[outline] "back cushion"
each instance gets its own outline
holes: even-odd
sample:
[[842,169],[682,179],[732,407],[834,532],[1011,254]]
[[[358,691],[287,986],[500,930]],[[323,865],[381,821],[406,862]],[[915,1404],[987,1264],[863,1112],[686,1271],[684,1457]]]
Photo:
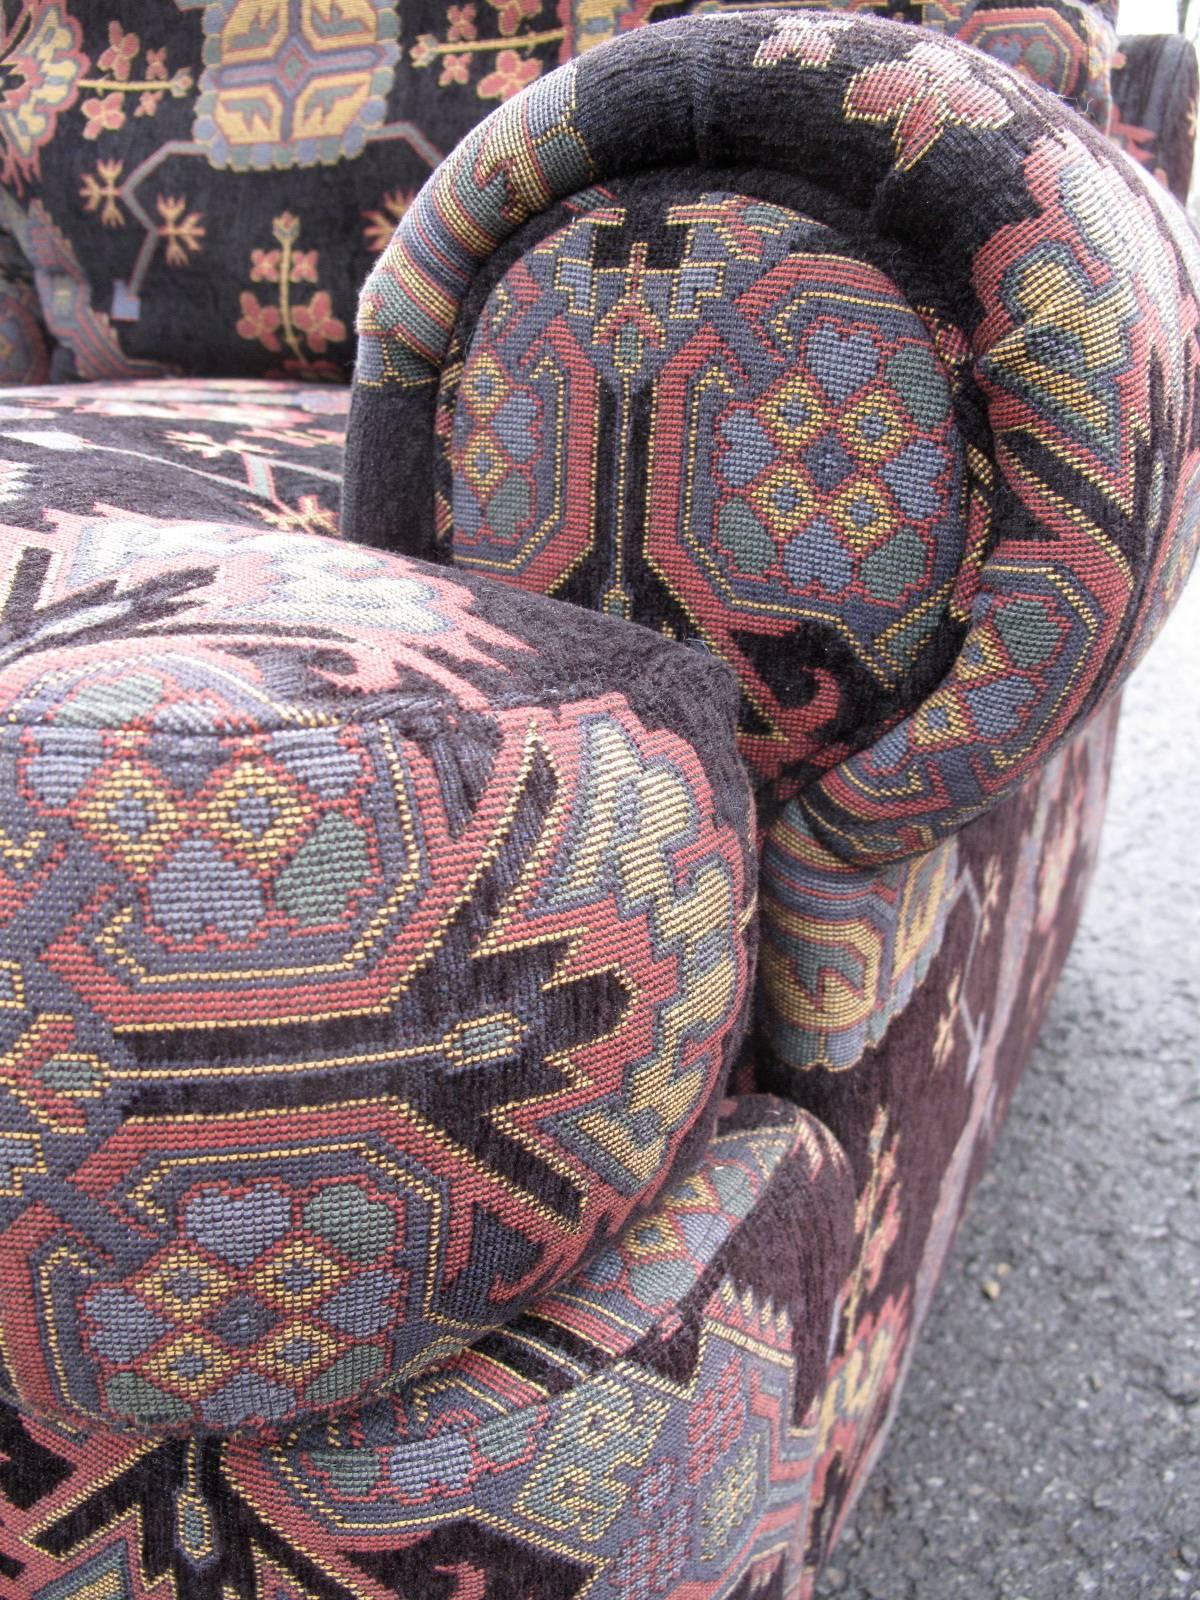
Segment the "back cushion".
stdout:
[[[260,0],[135,0],[108,5],[77,0],[28,0],[2,39],[6,76],[0,91],[0,218],[32,261],[51,342],[53,378],[120,378],[162,371],[345,380],[353,362],[354,292],[432,168],[487,112],[560,63],[625,30],[688,12],[690,4],[611,0],[462,0],[461,4],[387,0]],[[1004,8],[954,1],[906,8],[905,17],[962,37],[1071,100],[1105,127],[1113,30],[1099,10],[1074,0]]]
[[1176,35],[1122,37],[1112,71],[1113,111],[1109,127],[1110,137],[1158,178],[1180,201],[1186,203],[1191,187],[1195,150],[1197,103],[1200,86],[1200,68],[1194,43]]

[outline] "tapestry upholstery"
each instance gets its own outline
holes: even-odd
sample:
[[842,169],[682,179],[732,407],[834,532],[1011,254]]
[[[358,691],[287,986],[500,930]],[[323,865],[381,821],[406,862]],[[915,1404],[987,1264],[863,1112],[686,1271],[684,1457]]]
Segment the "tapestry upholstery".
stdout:
[[[991,1150],[1039,1030],[1076,929],[1098,847],[1119,705],[1114,700],[1053,758],[1042,775],[958,835],[956,859],[942,889],[946,930],[940,953],[880,1044],[801,1070],[775,1056],[765,1038],[759,1042],[755,1075],[801,1104],[836,1135],[854,1171],[855,1262],[842,1289],[826,1384],[818,1404],[805,1569],[794,1593],[806,1597],[877,1458],[898,1405],[914,1344],[951,1250],[963,1212]],[[820,974],[834,997],[853,966],[847,957],[867,952],[874,932],[867,917],[843,927],[844,944]]]
[[[1079,120],[971,50],[885,22],[801,14],[662,23],[542,78],[543,65],[651,14],[499,4],[490,43],[476,4],[436,12],[415,50],[378,0],[290,8],[179,0],[95,26],[72,92],[48,70],[20,129],[92,95],[93,140],[141,137],[198,92],[239,223],[261,178],[279,229],[255,266],[285,378],[138,380],[125,337],[161,316],[183,345],[238,282],[218,276],[224,240],[188,201],[164,214],[192,262],[191,324],[143,278],[138,322],[102,321],[83,272],[49,285],[85,332],[54,370],[78,376],[82,349],[111,382],[0,390],[0,1541],[0,1593],[56,1600],[806,1600],[885,1438],[920,1325],[1069,948],[1096,850],[1122,681],[1185,581],[1195,548],[1196,250],[1181,216]],[[353,146],[355,122],[392,114],[372,45],[392,39],[395,81],[475,109],[490,72],[503,106],[409,207],[363,298],[364,360],[353,410],[346,542],[334,540],[347,391],[326,385],[293,311],[332,282],[342,237],[297,231],[305,173],[352,211],[375,144],[414,151],[413,127]],[[1036,75],[1050,62],[1008,9],[960,13]],[[73,38],[82,5],[35,0],[22,49]],[[201,22],[203,58],[158,54],[168,31]],[[197,159],[184,134],[141,177]],[[359,33],[327,77],[317,49]],[[25,242],[30,214],[11,201],[0,217]],[[381,252],[401,205],[377,218]]]
[[0,384],[42,384],[49,372],[49,352],[31,270],[16,241],[0,227]]
[[725,670],[643,630],[332,540],[118,514],[5,535],[0,791],[4,832],[2,1144],[8,1176],[0,1208],[0,1337],[8,1398],[58,1420],[150,1432],[243,1431],[299,1421],[397,1383],[512,1317],[604,1243],[700,1158],[744,1027],[755,941],[753,809],[733,739],[734,692]]
[[5,1408],[0,1410],[1,1570],[28,1595],[170,1596],[172,1600],[351,1600],[402,1595],[438,1600],[469,1594],[496,1600],[731,1594],[743,1574],[777,1573],[779,1595],[792,1591],[803,1561],[804,1513],[815,1433],[808,1421],[822,1375],[839,1274],[848,1265],[854,1215],[845,1158],[813,1119],[777,1100],[753,1096],[727,1103],[718,1133],[695,1172],[673,1187],[653,1214],[603,1250],[562,1292],[546,1294],[509,1326],[396,1394],[349,1417],[266,1444],[243,1440],[146,1441],[101,1434],[72,1436]]
[[[26,0],[0,21],[0,219],[36,272],[54,379],[125,379],[162,372],[337,380],[351,375],[355,291],[431,170],[486,113],[562,63],[619,33],[689,12],[694,0],[581,0],[566,6],[546,0],[311,0],[263,0],[251,6],[234,0]],[[960,37],[1073,102],[1104,128],[1110,116],[1109,73],[1116,37],[1103,8],[1074,0],[1049,0],[1018,7],[992,0],[882,0],[873,8]],[[0,363],[0,382],[39,381],[37,365]],[[0,340],[13,315],[0,293]]]
[[1112,66],[1113,112],[1108,130],[1110,138],[1150,171],[1182,202],[1186,202],[1191,186],[1196,140],[1197,99],[1200,88],[1200,68],[1193,43],[1175,35],[1122,37]]
[[783,803],[834,857],[866,866],[925,852],[1020,785],[1136,664],[1191,568],[1198,539],[1197,329],[1200,246],[1181,209],[1086,123],[1004,69],[954,43],[878,20],[800,13],[709,17],[651,27],[582,57],[508,102],[462,143],[414,202],[363,289],[343,496],[346,535],[444,562],[465,561],[499,579],[635,618],[722,655],[739,675],[742,752],[764,789],[765,817]]
[[337,535],[344,433],[350,397],[346,388],[259,380],[175,379],[0,389],[0,524],[18,529],[91,524],[98,530],[121,517],[256,525],[286,531]]
[[966,597],[953,593],[967,544],[965,447],[952,407],[957,373],[967,355],[960,336],[938,315],[936,281],[909,282],[907,292],[842,230],[810,220],[812,187],[746,171],[619,181],[579,192],[513,236],[500,264],[478,274],[453,347],[444,360],[434,422],[438,534],[428,553],[477,572],[695,639],[736,667],[743,692],[741,751],[757,776],[798,778],[830,768],[869,730],[918,705],[945,674],[961,636]]
[[652,1214],[507,1326],[384,1400],[272,1441],[125,1437],[110,1431],[68,1431],[0,1405],[0,1571],[34,1600],[98,1593],[126,1600],[395,1600],[395,1595],[484,1600],[659,1600],[805,1600],[886,1434],[917,1331],[1070,943],[1096,845],[1116,704],[1016,795],[962,833],[944,953],[905,1018],[849,1072],[808,1072],[798,1085],[830,1125],[776,1098],[748,1095],[729,1102],[699,1170],[669,1191]]

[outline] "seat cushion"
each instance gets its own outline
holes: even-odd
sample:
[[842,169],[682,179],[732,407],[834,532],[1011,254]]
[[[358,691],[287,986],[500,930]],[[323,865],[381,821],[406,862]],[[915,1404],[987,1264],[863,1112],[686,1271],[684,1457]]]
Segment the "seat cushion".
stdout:
[[815,1411],[838,1284],[848,1265],[854,1213],[845,1160],[818,1123],[780,1101],[751,1097],[727,1104],[718,1135],[695,1173],[674,1186],[654,1212],[507,1328],[373,1407],[271,1447],[247,1441],[137,1441],[59,1432],[0,1409],[0,1569],[30,1600],[72,1595],[148,1596],[161,1600],[387,1600],[394,1596],[491,1600],[710,1600],[719,1596],[791,1597],[799,1593],[814,1455],[823,1427]]
[[286,530],[336,534],[348,390],[236,378],[232,380],[159,380],[0,389],[0,522],[33,529],[65,519],[180,518],[261,525]]
[[[0,705],[0,1332],[5,1388],[22,1406],[72,1423],[157,1432],[270,1430],[343,1408],[468,1344],[568,1275],[700,1158],[743,1030],[755,941],[753,811],[733,732],[736,696],[726,668],[646,630],[309,534],[124,513],[1,531]],[[48,459],[77,474],[78,457],[50,451]]]

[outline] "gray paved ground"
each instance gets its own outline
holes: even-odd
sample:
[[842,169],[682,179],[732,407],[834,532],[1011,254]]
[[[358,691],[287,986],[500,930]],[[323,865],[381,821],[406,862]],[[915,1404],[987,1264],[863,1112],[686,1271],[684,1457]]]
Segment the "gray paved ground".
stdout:
[[[1128,691],[1103,851],[1081,931],[1064,974],[1052,1013],[934,1303],[891,1439],[819,1590],[823,1600],[1200,1600],[1200,582],[1197,578]],[[1002,1287],[993,1301],[982,1290],[989,1279]]]

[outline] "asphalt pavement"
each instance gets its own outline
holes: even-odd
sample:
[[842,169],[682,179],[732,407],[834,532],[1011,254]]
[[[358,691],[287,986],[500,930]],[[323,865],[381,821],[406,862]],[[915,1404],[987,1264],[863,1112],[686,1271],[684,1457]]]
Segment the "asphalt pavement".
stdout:
[[1081,927],[1040,1042],[967,1217],[927,1322],[890,1439],[816,1594],[826,1600],[1200,1600],[1200,573],[1127,690],[1100,859]]

